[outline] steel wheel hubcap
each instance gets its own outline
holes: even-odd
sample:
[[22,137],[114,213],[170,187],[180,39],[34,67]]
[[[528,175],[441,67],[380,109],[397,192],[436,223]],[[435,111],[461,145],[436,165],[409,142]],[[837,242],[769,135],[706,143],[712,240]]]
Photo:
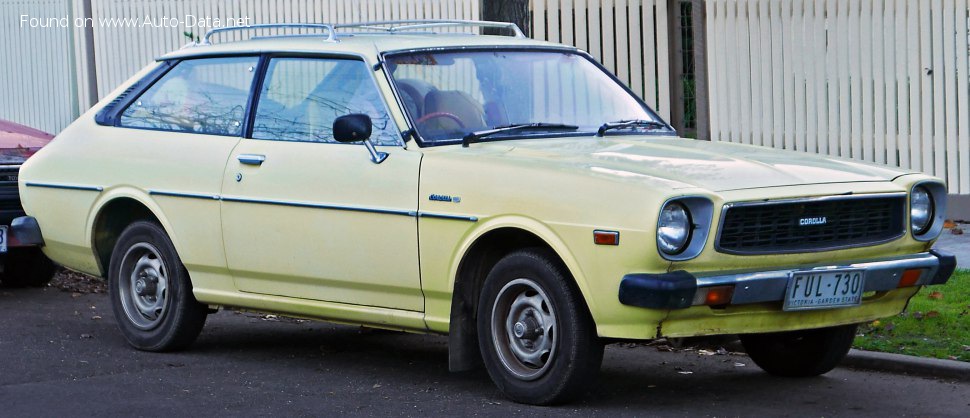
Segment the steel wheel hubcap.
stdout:
[[119,296],[124,312],[132,324],[141,329],[151,329],[158,325],[166,313],[167,291],[168,283],[167,272],[157,249],[149,243],[138,243],[129,248],[122,259],[119,281]]
[[534,380],[546,373],[552,362],[555,354],[557,341],[556,316],[548,297],[538,284],[529,279],[520,278],[509,282],[500,290],[493,306],[491,318],[492,332],[492,339],[500,360],[505,369],[518,378],[524,380]]

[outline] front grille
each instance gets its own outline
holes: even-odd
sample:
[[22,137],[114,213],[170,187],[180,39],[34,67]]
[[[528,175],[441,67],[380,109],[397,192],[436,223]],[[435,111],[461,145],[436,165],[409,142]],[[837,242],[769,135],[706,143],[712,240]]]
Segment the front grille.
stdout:
[[0,166],[0,210],[22,210],[20,202],[18,186],[18,177],[20,165],[10,165],[8,166]]
[[718,251],[735,254],[757,254],[790,253],[820,251],[877,244],[900,237],[905,231],[904,223],[905,195],[842,197],[790,201],[736,204],[727,206],[724,210],[717,245]]

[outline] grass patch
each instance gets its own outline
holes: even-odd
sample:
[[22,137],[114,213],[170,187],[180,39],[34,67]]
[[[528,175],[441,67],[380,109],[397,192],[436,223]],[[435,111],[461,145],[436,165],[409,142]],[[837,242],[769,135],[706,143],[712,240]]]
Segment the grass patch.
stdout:
[[906,311],[896,316],[861,325],[854,343],[855,348],[867,350],[964,361],[970,362],[970,270],[958,270],[946,285],[926,287],[912,298]]

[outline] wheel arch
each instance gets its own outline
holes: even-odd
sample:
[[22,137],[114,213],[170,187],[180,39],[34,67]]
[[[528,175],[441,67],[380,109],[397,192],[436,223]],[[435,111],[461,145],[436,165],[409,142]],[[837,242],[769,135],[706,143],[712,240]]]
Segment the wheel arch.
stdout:
[[478,344],[476,318],[478,300],[484,280],[493,265],[506,255],[514,251],[529,248],[540,248],[555,256],[569,275],[569,278],[580,293],[588,311],[592,312],[585,281],[577,262],[563,242],[546,226],[534,221],[528,222],[514,222],[497,222],[482,228],[463,246],[460,259],[454,267],[452,288],[452,298],[449,319],[449,370],[454,371],[465,371],[478,368],[482,361]]
[[119,236],[125,228],[133,222],[140,220],[146,220],[154,222],[161,226],[175,243],[175,239],[172,235],[159,207],[147,194],[139,191],[125,190],[119,190],[108,193],[96,204],[89,222],[89,241],[102,277],[106,276],[112,252]]

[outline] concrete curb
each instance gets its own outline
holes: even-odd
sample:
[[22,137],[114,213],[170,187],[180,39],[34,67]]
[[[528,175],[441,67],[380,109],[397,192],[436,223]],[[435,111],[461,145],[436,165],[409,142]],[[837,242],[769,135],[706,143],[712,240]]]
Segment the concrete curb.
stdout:
[[840,366],[857,369],[896,373],[936,378],[952,379],[966,382],[970,382],[970,363],[961,361],[934,359],[895,354],[866,351],[851,349]]

